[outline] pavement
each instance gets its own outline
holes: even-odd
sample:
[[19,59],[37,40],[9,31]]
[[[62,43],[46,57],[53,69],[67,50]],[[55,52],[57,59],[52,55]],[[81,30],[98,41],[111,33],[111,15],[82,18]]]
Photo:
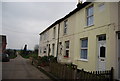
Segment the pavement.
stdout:
[[52,81],[49,77],[42,73],[42,72],[32,65],[31,64],[29,59],[25,59],[23,58],[19,55],[16,55],[18,56],[14,59],[10,59],[10,62],[3,62],[2,65],[2,79],[34,79],[38,80],[36,79],[47,80]]

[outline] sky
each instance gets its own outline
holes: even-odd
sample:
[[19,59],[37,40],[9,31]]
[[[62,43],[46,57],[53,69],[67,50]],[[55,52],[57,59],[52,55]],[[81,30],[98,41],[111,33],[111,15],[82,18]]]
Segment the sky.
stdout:
[[2,10],[2,14],[0,11],[0,18],[2,15],[2,20],[1,19],[0,20],[1,21],[2,21],[2,28],[2,32],[0,29],[0,31],[2,34],[7,36],[7,49],[23,49],[26,43],[29,49],[33,50],[35,45],[38,44],[39,44],[39,37],[40,39],[39,33],[46,29],[48,27],[57,20],[63,17],[77,7],[77,1],[75,2],[14,2],[9,2],[7,1],[5,2],[0,3],[0,7]]
[[[7,37],[7,49],[23,49],[26,43],[28,48],[29,49],[33,50],[35,46],[35,45],[39,44],[39,37],[40,39],[39,33],[46,29],[48,27],[57,20],[63,17],[67,14],[73,10],[77,7],[78,0],[0,0],[0,34],[6,35]],[[106,0],[107,1],[109,2],[111,0]],[[105,1],[105,0],[101,0],[101,1]],[[84,3],[85,0],[83,0]],[[91,0],[87,0],[89,1]],[[120,0],[116,0],[118,1]]]

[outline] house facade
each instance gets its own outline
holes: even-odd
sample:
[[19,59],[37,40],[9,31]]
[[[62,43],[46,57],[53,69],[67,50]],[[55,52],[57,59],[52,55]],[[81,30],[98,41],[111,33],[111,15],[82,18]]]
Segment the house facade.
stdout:
[[76,9],[75,9],[64,17],[58,20],[48,27],[47,29],[40,33],[40,41],[39,56],[50,55],[57,57],[58,61],[62,63],[72,63],[78,66],[78,69],[84,69],[87,71],[92,71],[101,70],[99,71],[107,70],[111,69],[112,66],[114,69],[114,78],[116,79],[120,79],[120,32],[120,2],[86,2],[82,4],[80,3],[78,4]]
[[7,41],[6,40],[6,36],[4,35],[0,35],[0,54],[4,53],[6,49]]

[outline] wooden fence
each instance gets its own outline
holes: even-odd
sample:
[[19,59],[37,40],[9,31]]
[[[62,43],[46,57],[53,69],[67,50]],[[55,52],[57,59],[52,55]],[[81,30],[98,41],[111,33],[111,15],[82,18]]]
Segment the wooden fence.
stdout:
[[69,80],[67,79],[74,81],[72,80],[79,81],[113,81],[113,68],[110,69],[112,70],[104,71],[97,71],[87,72],[82,69],[82,70],[77,69],[77,66],[73,65],[69,65],[71,66],[67,65],[58,63],[50,63],[50,72],[56,76],[57,77],[63,80]]
[[110,69],[112,70],[102,71],[95,71],[87,72],[82,69],[83,70],[77,70],[77,76],[76,77],[77,81],[113,81],[113,68]]
[[69,65],[57,63],[50,63],[50,72],[56,76],[56,77],[60,77],[58,78],[63,80],[66,79],[72,79],[70,80],[74,79],[75,81],[77,69],[77,66],[73,65]]

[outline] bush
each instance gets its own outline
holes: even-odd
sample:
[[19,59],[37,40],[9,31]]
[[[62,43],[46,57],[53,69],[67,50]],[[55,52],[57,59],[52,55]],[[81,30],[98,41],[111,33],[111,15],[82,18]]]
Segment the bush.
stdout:
[[4,52],[9,55],[10,59],[12,59],[16,57],[17,57],[16,52],[17,51],[12,49],[8,49]]
[[43,66],[48,66],[50,62],[57,62],[55,57],[53,56],[42,56],[44,57],[39,57],[38,60],[38,65]]
[[52,56],[48,56],[49,61],[52,62],[57,62],[57,57]]

